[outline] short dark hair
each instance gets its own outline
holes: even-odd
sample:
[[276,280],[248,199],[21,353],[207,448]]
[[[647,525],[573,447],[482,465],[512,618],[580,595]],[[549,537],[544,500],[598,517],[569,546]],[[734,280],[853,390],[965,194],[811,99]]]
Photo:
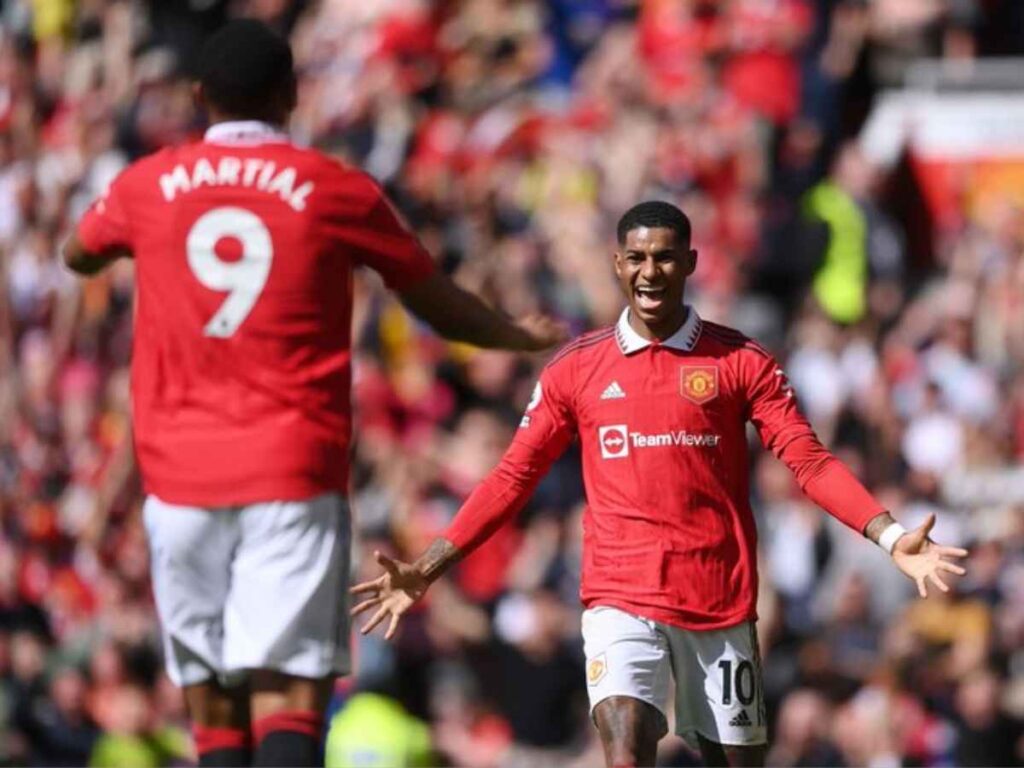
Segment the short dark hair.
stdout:
[[270,111],[279,104],[279,100],[294,84],[293,56],[288,42],[263,23],[254,19],[237,19],[229,22],[216,31],[205,43],[200,54],[199,79],[208,101],[219,109],[235,117],[259,119],[268,117]]
[[680,243],[689,246],[691,235],[691,224],[687,216],[677,207],[670,203],[662,201],[645,201],[634,206],[624,213],[617,225],[617,237],[619,245],[624,245],[629,232],[638,228],[666,228],[674,230]]

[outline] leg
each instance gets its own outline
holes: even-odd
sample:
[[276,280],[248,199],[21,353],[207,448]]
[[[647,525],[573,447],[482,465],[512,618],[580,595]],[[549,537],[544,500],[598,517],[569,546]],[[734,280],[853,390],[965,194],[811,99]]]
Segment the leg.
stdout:
[[150,547],[153,589],[160,618],[168,675],[184,691],[200,765],[248,765],[252,743],[249,732],[248,691],[246,685],[226,688],[216,682],[218,674],[223,671],[223,615],[230,582],[231,557],[238,540],[234,515],[228,510],[212,510],[168,504],[150,495],[145,502],[144,516]]
[[226,688],[212,680],[207,682],[184,686],[183,691],[193,729],[200,766],[248,766],[251,759],[249,732],[249,709],[248,686],[244,685]]
[[667,730],[665,708],[671,671],[667,641],[654,622],[611,607],[595,607],[583,612],[582,631],[587,662],[587,687],[591,705],[591,713],[599,732],[608,766],[654,766],[657,743]]
[[695,738],[705,764],[709,766],[763,766],[765,761],[767,732],[758,647],[753,622],[745,622],[725,629],[705,631],[668,630],[676,672],[677,688],[677,731],[692,743]]
[[710,741],[698,733],[699,746],[704,765],[725,768],[759,768],[765,765],[767,748],[766,744],[750,745],[725,745]]
[[349,541],[347,507],[338,495],[328,495],[304,501],[274,502],[250,505],[240,511],[241,542],[232,565],[232,585],[225,612],[225,665],[229,673],[244,670],[249,672],[255,765],[301,766],[319,764],[323,717],[336,675],[348,669],[347,581]]
[[601,701],[594,710],[594,716],[600,736],[608,768],[618,768],[646,766],[654,766],[658,741],[665,732],[664,716],[654,706],[638,699],[626,696],[614,696]]
[[323,725],[322,718],[333,686],[334,676],[312,679],[292,676],[269,670],[255,670],[252,676],[251,706],[254,735],[257,746],[254,764],[258,766],[272,766],[291,765],[312,766],[320,764],[320,738]]

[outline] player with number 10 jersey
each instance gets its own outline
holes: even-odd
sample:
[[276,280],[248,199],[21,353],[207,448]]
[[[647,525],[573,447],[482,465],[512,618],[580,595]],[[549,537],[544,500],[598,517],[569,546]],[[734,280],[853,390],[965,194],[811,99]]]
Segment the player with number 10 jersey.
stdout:
[[380,272],[388,286],[399,291],[434,272],[433,261],[399,222],[377,185],[362,172],[290,143],[285,135],[259,122],[227,122],[211,126],[202,142],[157,152],[128,168],[85,216],[78,231],[84,245],[95,252],[117,245],[130,246],[137,264],[138,300],[132,378],[137,453],[148,492],[177,503],[214,506],[272,499],[299,499],[330,491],[344,492],[349,448],[350,331],[353,267],[364,264]]

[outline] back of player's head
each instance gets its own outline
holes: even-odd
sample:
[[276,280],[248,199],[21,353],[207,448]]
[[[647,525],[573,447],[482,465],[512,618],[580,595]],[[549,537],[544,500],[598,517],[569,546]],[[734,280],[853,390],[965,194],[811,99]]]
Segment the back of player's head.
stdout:
[[631,231],[638,228],[666,228],[674,230],[679,244],[688,247],[690,242],[691,234],[691,225],[687,216],[676,206],[663,201],[645,201],[634,206],[624,213],[617,224],[617,238],[620,245],[625,244],[627,234]]
[[275,118],[281,110],[290,111],[295,81],[292,53],[288,42],[263,23],[253,19],[236,19],[225,24],[206,41],[200,55],[199,78],[206,100],[213,107],[233,117],[256,119]]

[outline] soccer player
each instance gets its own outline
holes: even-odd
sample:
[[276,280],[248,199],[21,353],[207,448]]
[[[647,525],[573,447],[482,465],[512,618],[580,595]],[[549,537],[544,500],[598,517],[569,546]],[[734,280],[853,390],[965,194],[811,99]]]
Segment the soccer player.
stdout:
[[965,572],[947,558],[966,556],[965,550],[935,544],[927,537],[935,518],[908,533],[819,441],[798,409],[788,381],[771,354],[740,332],[701,319],[683,300],[686,280],[696,267],[697,253],[690,246],[690,222],[678,208],[661,201],[635,205],[619,220],[614,269],[629,305],[614,326],[583,335],[560,351],[544,369],[511,446],[493,472],[475,489],[446,531],[412,565],[377,555],[385,573],[351,589],[366,598],[352,609],[353,615],[375,609],[363,632],[390,618],[386,636],[393,636],[401,616],[455,562],[483,542],[521,509],[542,476],[575,436],[579,438],[588,506],[583,519],[582,626],[591,709],[609,766],[654,765],[657,741],[667,732],[666,703],[670,670],[676,680],[676,732],[698,747],[708,765],[762,765],[767,741],[759,656],[754,626],[757,585],[755,522],[749,505],[746,421],[753,422],[763,443],[792,470],[805,494],[839,520],[883,547],[925,597],[928,582],[945,592],[942,572]]
[[312,765],[318,758],[322,716],[333,678],[348,668],[347,584],[350,538],[346,494],[350,430],[350,335],[353,268],[362,264],[376,270],[409,308],[447,338],[513,350],[542,350],[565,337],[546,317],[507,320],[437,271],[425,250],[400,223],[378,185],[362,172],[290,142],[283,129],[296,102],[296,81],[289,45],[257,21],[239,20],[214,33],[203,50],[196,93],[212,124],[201,142],[158,152],[128,167],[83,217],[63,253],[68,267],[91,275],[121,255],[135,258],[138,290],[132,368],[134,439],[147,497],[143,511],[151,546],[153,579],[169,674],[184,690],[202,765]]

